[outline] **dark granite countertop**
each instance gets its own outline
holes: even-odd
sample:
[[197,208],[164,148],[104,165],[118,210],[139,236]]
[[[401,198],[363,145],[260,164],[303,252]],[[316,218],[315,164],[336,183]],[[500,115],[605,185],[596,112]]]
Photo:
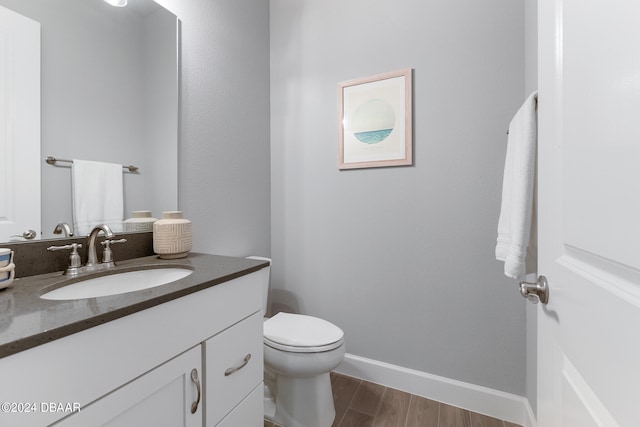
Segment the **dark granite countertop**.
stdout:
[[163,266],[178,266],[194,270],[193,274],[172,283],[143,290],[121,294],[96,298],[57,301],[43,299],[39,296],[53,289],[82,279],[70,279],[61,272],[45,274],[17,279],[7,288],[0,291],[0,358],[2,358],[148,308],[161,304],[259,270],[267,266],[268,262],[256,260],[194,253],[190,253],[186,258],[171,260],[163,260],[154,255],[119,262],[115,268],[92,274],[91,277],[139,269]]

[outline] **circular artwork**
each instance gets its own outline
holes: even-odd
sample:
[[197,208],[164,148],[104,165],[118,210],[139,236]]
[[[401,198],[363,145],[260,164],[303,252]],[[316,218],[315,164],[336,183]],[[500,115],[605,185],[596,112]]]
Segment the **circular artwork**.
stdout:
[[385,101],[378,99],[372,99],[365,102],[358,107],[355,112],[352,121],[352,128],[354,136],[361,142],[367,144],[376,144],[381,142],[387,138],[393,130],[395,124],[396,116],[392,107]]

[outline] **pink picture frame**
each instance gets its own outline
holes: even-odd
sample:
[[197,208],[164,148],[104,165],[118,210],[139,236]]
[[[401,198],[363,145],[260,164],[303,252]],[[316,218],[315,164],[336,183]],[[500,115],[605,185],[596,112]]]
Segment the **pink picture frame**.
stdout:
[[338,169],[368,168],[412,165],[412,69],[409,68],[338,83]]

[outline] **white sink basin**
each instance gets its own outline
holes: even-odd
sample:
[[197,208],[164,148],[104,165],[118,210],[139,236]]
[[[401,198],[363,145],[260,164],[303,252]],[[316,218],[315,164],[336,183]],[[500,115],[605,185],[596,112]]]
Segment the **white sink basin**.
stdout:
[[139,270],[86,279],[81,281],[58,288],[42,295],[41,298],[51,300],[70,300],[92,298],[127,293],[155,287],[173,282],[183,278],[193,273],[191,269],[179,268],[160,268]]

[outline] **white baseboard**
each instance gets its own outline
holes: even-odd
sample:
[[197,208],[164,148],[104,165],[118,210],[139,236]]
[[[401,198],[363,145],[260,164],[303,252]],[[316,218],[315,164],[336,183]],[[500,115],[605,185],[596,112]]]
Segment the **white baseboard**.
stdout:
[[526,406],[525,409],[525,418],[523,424],[524,427],[537,427],[537,421],[529,402],[527,398],[525,401]]
[[536,427],[535,417],[527,399],[524,397],[468,383],[361,357],[346,353],[344,361],[334,370],[342,374],[372,382],[465,409],[528,427]]

